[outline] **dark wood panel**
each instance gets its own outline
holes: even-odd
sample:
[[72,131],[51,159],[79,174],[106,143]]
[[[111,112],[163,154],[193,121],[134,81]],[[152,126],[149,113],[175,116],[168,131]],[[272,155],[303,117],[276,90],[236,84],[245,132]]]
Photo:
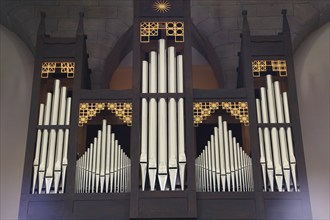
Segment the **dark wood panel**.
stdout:
[[150,217],[154,218],[158,216],[158,217],[173,218],[178,218],[187,217],[188,211],[188,200],[185,198],[148,198],[150,199],[144,198],[140,199],[139,200],[139,208],[138,206],[139,213],[139,217],[146,218],[150,218]]
[[207,199],[199,199],[197,202],[198,215],[198,219],[203,219],[207,220],[212,219],[254,219],[256,218],[256,206],[254,200],[245,200],[225,199],[221,200]]
[[63,218],[64,212],[64,201],[30,201],[28,205],[27,217],[30,218],[45,219],[49,219],[51,218],[56,219]]
[[304,219],[301,200],[293,199],[291,200],[276,199],[272,200],[265,200],[264,207],[265,205],[265,216],[269,219]]
[[77,200],[73,202],[73,217],[76,219],[114,219],[118,220],[123,219],[129,219],[129,200],[120,199],[120,200],[115,199],[113,200],[94,200],[77,201]]

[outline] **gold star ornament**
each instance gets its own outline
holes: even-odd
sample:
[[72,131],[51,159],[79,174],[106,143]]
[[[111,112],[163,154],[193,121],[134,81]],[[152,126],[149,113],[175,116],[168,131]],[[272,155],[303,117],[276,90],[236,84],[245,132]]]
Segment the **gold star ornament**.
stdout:
[[166,0],[157,0],[159,1],[155,1],[153,5],[154,10],[159,13],[164,13],[168,12],[171,8],[171,4]]

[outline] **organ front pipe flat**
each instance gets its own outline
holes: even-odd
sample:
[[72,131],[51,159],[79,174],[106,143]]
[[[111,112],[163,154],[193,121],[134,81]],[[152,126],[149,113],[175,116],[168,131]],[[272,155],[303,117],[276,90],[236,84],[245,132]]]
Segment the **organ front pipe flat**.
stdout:
[[216,170],[215,161],[216,163],[215,158],[215,148],[214,139],[214,135],[211,135],[211,139],[210,143],[211,151],[210,150],[211,158],[211,165],[212,177],[212,181],[213,191],[216,191]]
[[[184,137],[185,139],[184,126],[184,100],[183,98],[179,98],[178,105],[178,149],[179,169],[179,173],[181,186],[181,190],[184,190],[184,185],[185,179],[184,181],[185,173],[186,160],[185,147],[185,142]],[[184,90],[183,85],[183,56],[178,54],[177,59],[177,92],[182,94]]]
[[[40,162],[38,176],[39,184],[38,189],[38,193],[41,194],[43,186],[45,173],[46,166],[46,162],[48,143],[48,139],[49,133],[47,129],[44,129],[43,131],[42,138],[41,149]],[[52,95],[51,93],[47,93],[47,98],[45,107],[44,122],[43,124],[45,125],[49,125],[50,119],[51,104],[52,100]]]
[[[169,138],[168,142],[169,164],[169,174],[170,180],[171,190],[175,190],[177,171],[178,170],[177,165],[178,161],[177,160],[177,109],[176,102],[174,98],[170,98],[169,101],[169,116],[168,121],[169,131],[168,138]],[[168,48],[168,93],[176,93],[176,85],[177,81],[176,72],[176,64],[175,51],[175,47],[172,46]]]
[[[167,104],[165,98],[161,98],[158,102],[158,179],[161,191],[165,190],[167,179],[167,170],[168,166],[167,161],[167,153],[168,149],[167,140]],[[167,91],[166,85],[167,85],[166,59],[165,39],[160,39],[158,42],[158,75],[157,79],[158,85],[158,93],[166,93]]]
[[220,169],[221,177],[222,189],[223,193],[225,191],[226,179],[226,174],[225,157],[224,142],[224,138],[223,123],[221,115],[220,117],[219,115],[218,120],[219,131],[218,134],[219,139],[220,155],[220,163],[221,161]]
[[[142,186],[142,191],[146,190],[145,189],[145,184],[147,172],[147,166],[148,158],[147,160],[148,144],[148,115],[148,105],[147,100],[146,98],[142,98],[141,125],[141,150],[140,159]],[[142,60],[142,93],[147,93],[148,91],[148,62],[144,60],[143,62]]]
[[[273,192],[274,190],[274,169],[272,153],[272,149],[270,137],[270,132],[268,127],[265,127],[264,130],[265,151],[266,157],[267,173],[270,186],[270,191]],[[261,100],[261,105],[262,121],[263,123],[267,123],[269,122],[268,117],[267,96],[266,93],[266,89],[263,87],[260,88]]]
[[111,125],[107,125],[106,128],[106,157],[105,174],[105,192],[108,193],[109,191],[110,172],[110,165],[111,145]]
[[234,169],[233,154],[233,141],[232,137],[233,138],[232,132],[230,129],[228,135],[229,135],[228,139],[229,137],[229,154],[230,158],[229,156],[230,164],[230,173],[231,177],[230,175],[232,185],[230,186],[229,187],[229,188],[232,187],[232,190],[235,191]]
[[117,185],[118,171],[117,173],[118,169],[118,140],[115,140],[114,155],[114,186],[113,188],[114,192],[117,192]]
[[228,133],[227,122],[225,121],[223,121],[224,138],[224,142],[225,160],[226,174],[227,188],[229,192],[230,190],[231,181],[230,176],[230,168],[229,151],[229,146]]
[[167,107],[166,103],[165,98],[161,98],[158,103],[158,178],[161,191],[164,191],[166,186],[167,178],[167,166],[168,168],[167,159],[167,111]]
[[91,186],[92,178],[92,168],[93,158],[94,150],[93,143],[90,143],[90,147],[89,150],[90,148],[89,161],[89,165],[88,169],[89,173],[88,184],[88,193],[91,193],[91,189],[92,185]]
[[[31,191],[33,195],[35,193],[35,189],[37,177],[39,165],[40,149],[41,145],[41,141],[42,133],[41,129],[38,129],[37,134],[37,138],[35,151],[35,155],[33,165],[34,168],[33,173],[33,179],[32,189]],[[44,104],[40,104],[39,111],[38,125],[40,126],[43,124],[44,110]]]
[[237,152],[237,144],[236,137],[233,137],[233,147],[234,161],[234,165],[235,181],[236,191],[238,191],[239,186],[238,171],[238,163],[237,159],[238,161]]
[[214,136],[215,152],[215,157],[216,173],[217,190],[219,193],[221,185],[220,182],[220,154],[219,156],[220,152],[219,145],[218,128],[216,127],[214,127]]
[[[62,165],[62,171],[61,176],[62,174],[61,180],[62,178],[61,184],[62,188],[61,189],[61,193],[64,193],[65,186],[66,172],[68,163],[68,159],[67,155],[68,153],[69,135],[69,129],[65,129],[64,140],[63,152]],[[70,125],[70,121],[71,103],[71,97],[68,97],[66,100],[66,106],[65,121],[65,125],[68,126]]]
[[[288,149],[287,144],[286,133],[284,127],[280,127],[279,130],[280,145],[281,157],[283,167],[284,177],[285,182],[287,191],[290,191],[290,181],[291,183],[290,176],[290,166],[288,154]],[[284,123],[284,119],[283,104],[282,97],[280,91],[280,85],[278,81],[275,81],[274,84],[275,95],[276,107],[278,119],[278,123]]]
[[[54,163],[55,157],[56,137],[56,131],[55,129],[51,129],[50,133],[50,137],[48,149],[47,162],[47,167],[45,175],[46,191],[47,194],[50,193],[51,187],[53,180]],[[52,103],[51,114],[51,125],[57,125],[58,121],[59,100],[60,86],[60,82],[59,80],[55,80],[54,85],[54,91]]]
[[114,159],[115,149],[114,151],[115,145],[115,134],[113,133],[111,133],[111,157],[110,161],[111,159],[110,168],[110,192],[113,192],[114,178]]
[[[291,170],[294,189],[297,193],[298,190],[297,184],[296,169],[296,159],[294,154],[293,141],[291,129],[291,127],[288,127],[286,131],[287,135],[288,147],[289,157]],[[285,121],[286,123],[290,123],[289,105],[288,102],[287,92],[283,92],[282,97],[283,95],[283,101],[284,111]]]
[[100,192],[99,191],[100,179],[100,168],[101,152],[101,145],[102,131],[100,130],[98,130],[97,141],[97,147],[96,164],[96,182],[95,180],[96,188],[96,193]]
[[210,141],[208,141],[206,148],[206,154],[207,158],[206,156],[207,166],[206,164],[207,170],[208,182],[207,186],[207,190],[208,192],[211,191],[212,187],[212,176],[211,163],[210,146]]
[[[279,137],[277,128],[272,128],[271,131],[272,147],[274,160],[275,174],[275,178],[278,190],[282,191],[283,174],[281,161],[280,154]],[[269,115],[270,123],[277,123],[276,107],[274,95],[274,86],[272,80],[272,76],[270,75],[266,75],[267,87],[267,94],[269,110]]]
[[102,123],[102,130],[101,147],[100,170],[100,192],[103,192],[104,188],[105,174],[105,168],[106,150],[106,137],[107,133],[106,128],[106,120],[103,120]]
[[169,167],[169,173],[171,189],[175,191],[177,173],[178,169],[177,150],[177,113],[176,102],[174,98],[170,98],[169,103],[169,116],[168,120],[169,126],[169,135],[168,133],[169,139]]
[[[148,151],[149,151],[148,158],[148,171],[151,191],[155,190],[156,177],[157,167],[157,102],[155,98],[151,98],[149,102],[149,128]],[[149,74],[149,93],[156,93],[157,91],[157,55],[155,51],[151,51],[150,53]]]
[[[263,188],[265,192],[267,190],[266,175],[266,163],[264,145],[264,141],[262,128],[258,128],[259,141],[260,157],[260,162],[262,170],[263,180]],[[258,123],[262,123],[261,110],[261,106],[260,99],[256,99],[257,120]]]
[[[58,131],[55,157],[54,176],[54,190],[56,194],[58,191],[59,183],[61,175],[62,156],[64,144],[64,133],[63,129],[59,129]],[[67,91],[66,87],[62,87],[61,90],[60,96],[59,115],[58,119],[59,117],[58,124],[60,125],[64,125],[65,121],[66,105],[66,99]]]
[[96,192],[95,191],[95,187],[96,175],[96,167],[97,151],[97,139],[98,138],[94,137],[93,148],[93,156],[92,171],[92,193]]

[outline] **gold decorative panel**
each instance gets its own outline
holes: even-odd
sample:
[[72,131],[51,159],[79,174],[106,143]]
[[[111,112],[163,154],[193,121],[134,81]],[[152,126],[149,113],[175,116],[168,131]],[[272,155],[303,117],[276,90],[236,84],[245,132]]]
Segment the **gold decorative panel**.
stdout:
[[221,103],[222,109],[224,109],[225,110],[242,123],[246,126],[250,125],[249,124],[248,107],[248,103],[246,102],[223,102]]
[[194,123],[195,127],[196,127],[205,120],[213,113],[215,112],[215,110],[219,109],[219,102],[194,102],[193,105],[194,119]]
[[164,0],[157,0],[159,1],[155,1],[153,5],[154,10],[159,13],[165,13],[167,12],[171,9],[171,5],[168,1]]
[[175,42],[184,42],[184,22],[141,22],[140,25],[140,42],[143,43],[149,43],[150,41],[150,37],[154,37],[159,35],[159,30],[165,30],[166,32],[166,36],[173,36],[175,40]]
[[108,102],[110,103],[101,102],[99,103],[80,103],[79,112],[79,119],[78,126],[81,127],[90,120],[107,107],[107,110],[109,110],[114,114],[121,120],[129,126],[133,125],[132,124],[132,103],[116,103]]
[[58,69],[61,71],[59,72],[67,75],[67,78],[74,78],[75,64],[75,62],[44,62],[42,63],[41,74],[41,78],[48,78],[49,76],[49,74],[53,74],[57,71],[55,70]]
[[274,72],[278,72],[279,76],[283,77],[287,76],[287,72],[286,61],[284,60],[254,60],[252,63],[252,69],[253,77],[260,77],[261,73],[261,72],[265,72],[269,71]]
[[205,120],[221,106],[221,107],[246,126],[250,125],[249,124],[248,110],[248,106],[247,102],[194,102],[193,106],[194,118],[194,123],[195,127],[196,127]]
[[109,110],[113,113],[120,119],[129,126],[132,126],[132,103],[108,103],[107,108],[108,106],[108,110]]

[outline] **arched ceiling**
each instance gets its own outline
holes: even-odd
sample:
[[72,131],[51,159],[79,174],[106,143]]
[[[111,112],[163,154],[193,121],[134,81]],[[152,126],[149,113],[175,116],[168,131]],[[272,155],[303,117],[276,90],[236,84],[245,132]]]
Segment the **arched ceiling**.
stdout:
[[[312,31],[329,21],[329,0],[192,0],[191,14],[193,22],[204,39],[209,41],[214,48],[220,60],[222,71],[229,86],[233,88],[236,84],[236,68],[238,64],[237,52],[240,48],[240,35],[242,27],[241,10],[248,10],[248,18],[252,35],[274,35],[281,31],[282,20],[281,15],[281,9],[287,9],[287,15],[291,29],[294,48],[298,46],[306,37]],[[100,77],[103,73],[106,59],[118,40],[129,28],[132,24],[133,16],[133,0],[1,0],[1,23],[21,37],[31,50],[35,50],[36,35],[41,11],[47,12],[46,27],[48,35],[60,37],[75,36],[78,20],[78,12],[84,11],[85,15],[84,23],[85,31],[88,37],[87,42],[89,56],[89,66],[92,70],[92,88],[98,88],[101,84]]]

